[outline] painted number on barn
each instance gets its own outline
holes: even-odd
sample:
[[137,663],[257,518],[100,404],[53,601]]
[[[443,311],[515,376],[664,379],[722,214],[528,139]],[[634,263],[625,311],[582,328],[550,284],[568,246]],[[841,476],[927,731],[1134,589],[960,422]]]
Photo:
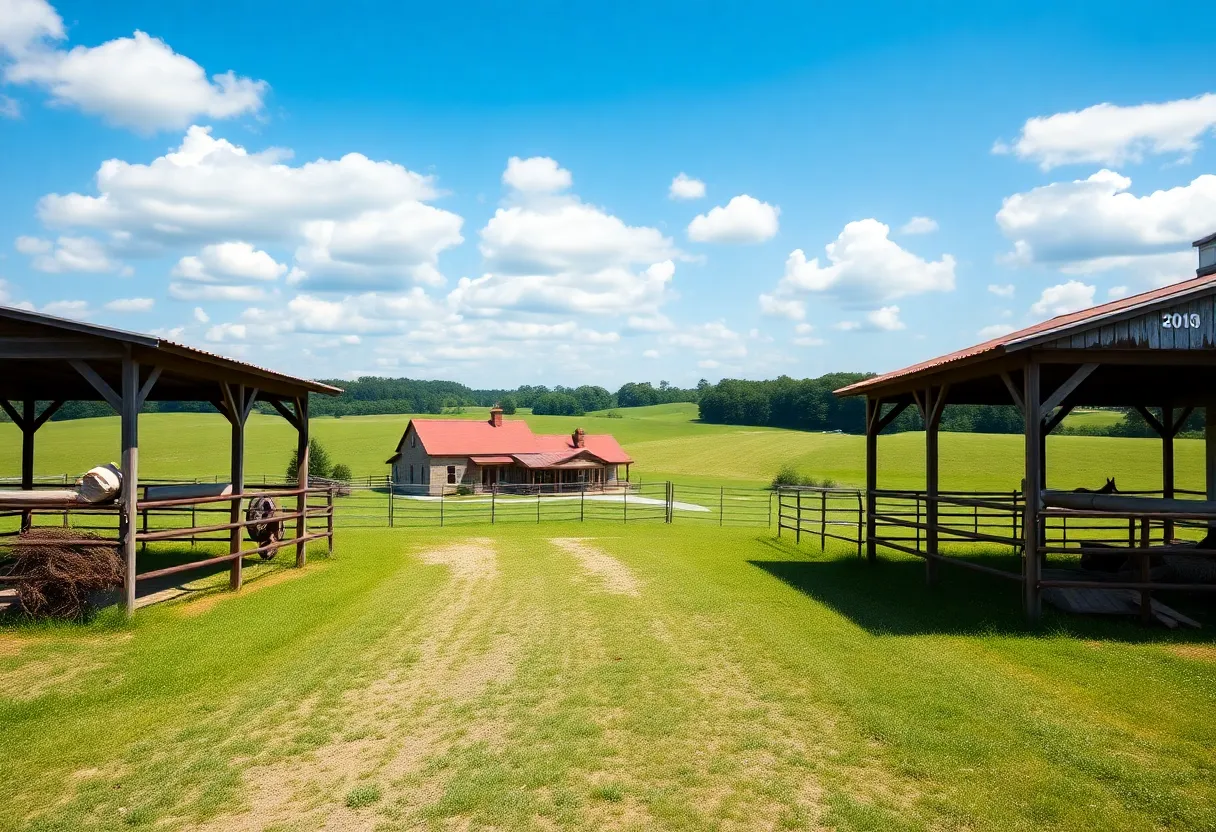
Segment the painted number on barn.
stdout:
[[1196,329],[1200,327],[1201,323],[1201,318],[1200,314],[1195,312],[1189,313],[1162,313],[1162,327],[1166,329]]

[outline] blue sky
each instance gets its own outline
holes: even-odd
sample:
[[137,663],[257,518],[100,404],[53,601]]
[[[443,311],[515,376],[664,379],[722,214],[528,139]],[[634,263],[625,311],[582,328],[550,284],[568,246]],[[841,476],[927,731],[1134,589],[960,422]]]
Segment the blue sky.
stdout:
[[369,374],[456,379],[475,386],[672,381],[891,369],[1055,314],[1194,275],[1191,240],[1216,230],[1216,68],[1199,57],[1210,50],[1210,12],[1200,5],[1088,4],[781,5],[777,4],[430,4],[105,4],[0,0],[0,301],[150,332],[309,376],[341,377]]

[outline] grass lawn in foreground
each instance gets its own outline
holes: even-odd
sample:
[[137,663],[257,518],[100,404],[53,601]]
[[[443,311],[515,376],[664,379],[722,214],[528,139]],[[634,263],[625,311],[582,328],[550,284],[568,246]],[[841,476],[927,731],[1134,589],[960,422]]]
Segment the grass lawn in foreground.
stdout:
[[[679,404],[619,409],[622,419],[593,414],[581,417],[523,416],[537,432],[568,433],[581,424],[589,431],[613,433],[636,461],[631,473],[642,481],[671,480],[691,484],[765,486],[784,463],[792,464],[802,472],[851,486],[864,483],[864,438],[860,436],[706,424],[695,421],[696,405]],[[1098,487],[1113,475],[1122,489],[1160,488],[1160,440],[1051,435],[1048,441],[1048,484],[1053,488]],[[140,473],[145,477],[225,476],[230,428],[219,414],[153,414],[140,418]],[[941,487],[950,490],[1013,490],[1021,482],[1024,447],[1022,436],[948,433],[941,434]],[[409,419],[408,415],[313,419],[311,433],[324,443],[333,461],[348,463],[356,476],[386,476],[388,459]],[[119,459],[119,433],[117,417],[47,423],[37,434],[36,471],[42,475],[77,474],[100,462]],[[253,415],[247,432],[246,475],[251,482],[264,475],[280,479],[295,448],[295,431],[280,417]],[[924,434],[912,432],[882,436],[879,443],[880,486],[895,488],[923,487]],[[1177,487],[1203,489],[1203,441],[1180,438],[1176,443]],[[20,435],[13,424],[0,423],[0,476],[17,476],[20,468]],[[463,418],[483,418],[483,410],[470,409]]]
[[275,570],[240,592],[142,610],[131,627],[102,620],[88,627],[6,627],[0,634],[0,828],[17,830],[188,829],[607,829],[1070,830],[1211,829],[1216,823],[1216,651],[1208,631],[1178,633],[1051,615],[1038,633],[1022,629],[1016,587],[947,569],[938,588],[925,589],[920,562],[892,557],[871,568],[843,551],[799,550],[758,530],[597,523],[414,531],[341,531],[334,559],[314,558],[305,571]]

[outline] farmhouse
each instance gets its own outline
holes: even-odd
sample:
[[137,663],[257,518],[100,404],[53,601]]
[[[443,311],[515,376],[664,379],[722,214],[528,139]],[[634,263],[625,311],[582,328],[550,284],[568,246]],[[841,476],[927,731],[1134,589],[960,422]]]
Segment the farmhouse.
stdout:
[[612,435],[587,435],[581,427],[569,435],[536,435],[524,421],[504,420],[502,408],[494,407],[487,421],[460,419],[411,419],[388,464],[392,466],[392,481],[404,491],[437,495],[462,489],[485,491],[499,488],[556,492],[605,489],[618,486],[618,466],[628,467],[632,461]]

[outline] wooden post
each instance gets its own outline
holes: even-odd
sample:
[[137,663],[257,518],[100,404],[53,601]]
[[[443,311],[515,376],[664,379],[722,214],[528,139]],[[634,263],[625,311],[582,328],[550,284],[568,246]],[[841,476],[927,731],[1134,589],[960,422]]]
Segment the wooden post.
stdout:
[[[308,394],[304,394],[295,400],[295,407],[298,424],[297,449],[297,489],[307,489],[309,484],[309,417]],[[307,493],[301,492],[297,499],[297,512],[300,516],[296,522],[296,567],[303,567],[306,563],[306,543],[302,540],[306,533]]]
[[720,489],[720,526],[724,526],[724,485]]
[[327,530],[328,554],[333,555],[334,527],[334,519],[335,487],[331,485],[327,492]]
[[1024,607],[1026,618],[1033,623],[1041,619],[1041,605],[1039,543],[1039,512],[1041,500],[1040,445],[1040,436],[1043,426],[1041,412],[1040,366],[1031,358],[1025,367],[1023,398],[1025,441],[1024,482],[1023,553]]
[[[1163,498],[1172,499],[1175,493],[1174,424],[1174,417],[1175,411],[1173,407],[1161,407],[1161,422],[1164,429],[1162,433],[1162,470]],[[1165,520],[1163,524],[1163,541],[1167,546],[1173,538],[1174,525],[1172,520]]]
[[827,507],[826,503],[827,499],[827,494],[826,490],[820,491],[821,529],[820,533],[821,545],[821,550],[826,549],[826,525],[827,521],[826,517]]
[[[1216,500],[1216,401],[1205,406],[1205,454],[1206,500]],[[1209,520],[1208,525],[1209,529],[1216,529],[1216,520]]]
[[796,493],[796,525],[795,529],[796,535],[796,544],[800,544],[800,537],[802,529],[802,491],[800,488]]
[[129,347],[122,361],[121,376],[121,410],[120,415],[122,484],[120,499],[121,503],[120,530],[121,549],[125,567],[124,580],[125,607],[128,618],[134,614],[136,596],[136,545],[138,477],[138,423],[139,365],[131,358]]
[[[938,511],[939,473],[939,425],[947,390],[943,387],[936,390],[930,389],[925,391],[926,474],[926,552],[934,556],[938,555]],[[926,581],[931,586],[936,584],[938,562],[932,557],[926,559]]]
[[[231,385],[224,383],[225,397],[229,405],[230,435],[230,479],[233,499],[230,508],[230,523],[239,523],[244,487],[244,417],[246,402],[246,394],[244,385]],[[242,587],[243,579],[243,558],[237,557],[230,562],[230,590],[235,591]],[[244,528],[235,527],[230,530],[230,554],[238,554],[242,549],[244,533]]]
[[[33,490],[34,452],[35,430],[35,410],[36,402],[32,399],[25,399],[23,403],[23,418],[20,426],[22,437],[21,489],[25,491]],[[22,512],[21,526],[22,530],[30,528],[32,524],[32,512],[28,510]]]
[[878,424],[881,413],[881,400],[866,398],[866,474],[865,531],[867,561],[876,563],[876,508],[878,432]]
[[[1153,617],[1152,608],[1152,595],[1150,590],[1141,590],[1140,597],[1140,619],[1142,624],[1147,625],[1151,623]],[[1151,583],[1151,556],[1143,553],[1139,558],[1139,567],[1140,581],[1144,583]],[[1140,548],[1148,549],[1150,545],[1150,521],[1147,516],[1141,519],[1141,531]]]

